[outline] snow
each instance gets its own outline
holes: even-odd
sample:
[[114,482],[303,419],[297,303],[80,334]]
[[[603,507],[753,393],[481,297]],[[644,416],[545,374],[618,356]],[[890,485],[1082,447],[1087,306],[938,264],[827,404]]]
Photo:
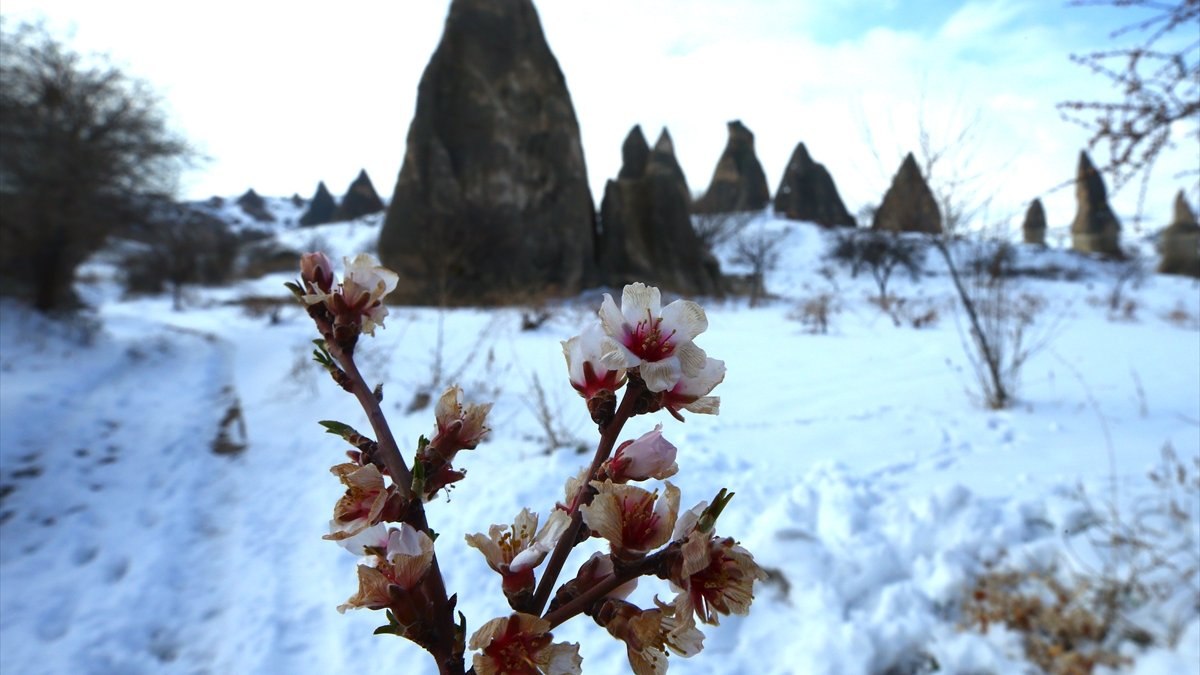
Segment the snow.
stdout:
[[[1124,290],[1136,305],[1132,317],[1112,316],[1106,304],[1117,274],[1113,265],[1057,251],[1022,253],[1024,263],[1070,269],[1072,279],[1022,279],[1022,288],[1047,300],[1040,324],[1050,342],[1025,365],[1015,407],[995,412],[979,404],[948,277],[932,253],[923,279],[893,278],[894,293],[938,317],[929,327],[897,326],[868,299],[874,282],[838,269],[831,284],[819,271],[829,234],[813,226],[762,218],[762,226],[786,232],[781,263],[766,279],[775,298],[753,310],[742,299],[704,300],[710,327],[696,342],[728,365],[719,417],[692,415],[681,425],[664,414],[634,418],[622,437],[635,438],[659,423],[678,448],[684,508],[727,488],[737,493],[717,527],[742,542],[772,576],[758,587],[751,613],[707,628],[704,653],[670,663],[675,673],[1038,672],[1023,656],[1019,634],[995,625],[986,634],[960,628],[962,600],[979,574],[1005,563],[1085,569],[1103,555],[1087,545],[1092,514],[1078,489],[1103,513],[1111,503],[1125,512],[1160,495],[1147,477],[1168,443],[1187,466],[1200,452],[1200,288],[1191,280],[1151,275]],[[275,323],[236,304],[240,296],[285,295],[283,274],[212,289],[190,289],[188,311],[173,312],[169,297],[123,299],[97,275],[85,295],[99,306],[90,317],[49,321],[11,302],[0,303],[0,669],[15,673],[435,673],[428,655],[403,640],[370,634],[384,619],[375,612],[334,610],[354,592],[356,558],[322,538],[341,487],[328,470],[347,448],[315,423],[332,418],[366,429],[363,413],[309,360],[313,328],[299,307],[284,306]],[[428,510],[446,580],[473,629],[508,610],[495,575],[462,536],[511,519],[524,505],[544,512],[561,497],[564,481],[590,459],[572,447],[596,442],[583,405],[568,384],[559,341],[576,334],[599,306],[598,290],[550,307],[553,318],[534,331],[521,331],[521,310],[393,308],[385,329],[359,347],[367,379],[385,382],[385,409],[403,446],[433,429],[432,407],[407,412],[414,395],[460,383],[469,401],[494,401],[491,439],[459,458],[468,479]],[[1178,576],[1168,597],[1139,614],[1161,639],[1145,649],[1126,644],[1134,673],[1200,673],[1200,611],[1195,570]],[[280,241],[299,249],[318,241],[335,257],[373,248],[380,217],[300,230],[278,225]],[[623,647],[583,617],[557,628],[556,639],[580,642],[587,673],[627,672]],[[839,307],[827,335],[810,335],[794,317],[800,300],[822,291],[834,292]],[[536,381],[572,442],[548,452],[532,394]],[[1186,494],[1191,530],[1170,533],[1186,555],[1199,539],[1200,501]],[[633,597],[644,602],[668,589],[645,582]],[[572,554],[569,573],[598,545],[589,542]],[[222,428],[225,444],[242,452],[214,453]]]

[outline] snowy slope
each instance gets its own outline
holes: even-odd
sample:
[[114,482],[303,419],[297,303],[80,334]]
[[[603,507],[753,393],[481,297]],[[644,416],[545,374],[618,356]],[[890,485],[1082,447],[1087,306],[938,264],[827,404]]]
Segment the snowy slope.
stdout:
[[[672,658],[672,673],[918,673],[1033,672],[1014,633],[994,627],[987,635],[959,629],[961,601],[976,575],[1003,562],[1094,564],[1083,527],[1089,515],[1074,491],[1080,483],[1097,504],[1113,501],[1124,510],[1156,492],[1146,477],[1166,443],[1186,462],[1200,453],[1200,291],[1194,281],[1153,276],[1125,292],[1136,302],[1132,319],[1110,317],[1105,300],[1114,283],[1111,267],[1051,250],[1044,257],[1078,270],[1076,281],[1024,280],[1023,289],[1045,298],[1052,341],[1027,364],[1016,407],[991,412],[977,402],[948,280],[931,254],[927,277],[893,279],[896,294],[938,317],[929,328],[898,327],[867,299],[875,284],[838,269],[832,283],[818,272],[828,235],[814,226],[763,219],[763,227],[787,231],[782,262],[767,278],[775,300],[751,310],[742,299],[705,302],[711,327],[697,342],[728,365],[720,417],[633,419],[625,435],[632,438],[660,422],[678,448],[685,508],[727,487],[737,493],[718,529],[741,540],[775,579],[760,586],[750,615],[706,628],[706,652],[690,660]],[[427,654],[398,639],[370,635],[381,616],[333,609],[355,591],[355,558],[321,538],[341,489],[328,470],[345,449],[315,423],[332,417],[365,428],[362,413],[308,359],[313,328],[298,307],[284,306],[275,322],[236,303],[241,296],[284,295],[284,274],[218,289],[197,289],[187,312],[171,312],[169,299],[118,300],[110,293],[96,315],[102,327],[47,322],[10,303],[0,308],[0,672],[55,673],[434,673]],[[406,412],[414,394],[459,382],[470,400],[494,400],[491,440],[460,459],[470,474],[450,498],[429,508],[448,587],[458,595],[471,629],[507,611],[495,576],[462,536],[509,520],[525,505],[545,512],[562,494],[563,481],[588,460],[569,446],[547,453],[532,401],[535,377],[575,443],[594,444],[595,431],[565,377],[559,341],[575,334],[599,304],[598,293],[585,293],[535,331],[521,331],[521,310],[396,308],[360,358],[368,379],[385,381],[385,408],[403,445],[432,429],[432,409]],[[1176,644],[1129,650],[1140,673],[1200,673],[1200,617],[1193,574],[1180,580],[1173,601],[1156,605],[1147,625],[1177,632]],[[581,642],[586,673],[625,673],[624,649],[584,618],[556,630],[557,638]],[[337,256],[371,247],[379,220],[281,232],[278,237],[300,249],[317,237]],[[812,335],[794,317],[799,300],[834,287],[839,307],[828,335]],[[644,601],[668,590],[648,584],[635,596]],[[1187,504],[1200,523],[1195,494]]]

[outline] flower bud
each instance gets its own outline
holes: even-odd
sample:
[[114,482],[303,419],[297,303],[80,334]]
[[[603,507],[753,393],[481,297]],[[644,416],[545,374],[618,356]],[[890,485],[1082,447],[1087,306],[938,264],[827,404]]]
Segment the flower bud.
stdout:
[[677,448],[663,437],[661,423],[654,429],[635,440],[624,443],[617,450],[608,467],[608,474],[614,483],[624,483],[630,481],[643,481],[651,478],[664,479],[675,475],[679,468],[676,462]]
[[330,293],[333,283],[333,264],[324,252],[311,252],[303,255],[300,262],[301,274],[302,279],[310,284],[323,293]]

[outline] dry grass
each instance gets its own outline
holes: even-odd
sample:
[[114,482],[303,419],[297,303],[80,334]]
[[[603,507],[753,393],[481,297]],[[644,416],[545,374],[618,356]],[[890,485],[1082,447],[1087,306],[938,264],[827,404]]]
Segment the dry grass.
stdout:
[[1089,555],[1075,554],[1074,559],[1063,554],[1046,569],[995,568],[978,578],[964,602],[962,626],[985,633],[999,624],[1021,635],[1027,658],[1052,675],[1081,675],[1094,672],[1097,667],[1117,668],[1132,664],[1128,654],[1153,645],[1174,647],[1188,622],[1200,612],[1200,548],[1197,544],[1196,504],[1200,503],[1200,456],[1190,466],[1179,459],[1169,445],[1163,448],[1161,464],[1148,474],[1153,493],[1122,511],[1113,500],[1102,511],[1093,509],[1084,490],[1076,494],[1094,516],[1084,535]]

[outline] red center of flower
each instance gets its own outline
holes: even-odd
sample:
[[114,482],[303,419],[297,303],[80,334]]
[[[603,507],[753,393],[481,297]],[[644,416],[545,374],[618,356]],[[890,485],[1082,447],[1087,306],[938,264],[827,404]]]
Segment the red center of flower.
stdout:
[[627,497],[622,500],[623,521],[622,526],[622,543],[625,548],[641,551],[647,548],[646,543],[651,540],[658,528],[660,518],[653,508],[658,492],[639,496]]
[[644,361],[651,362],[657,361],[670,357],[676,348],[672,340],[676,331],[672,330],[669,334],[664,335],[661,329],[662,317],[654,318],[647,308],[647,319],[638,322],[628,336],[627,348]]
[[503,633],[495,638],[483,651],[484,655],[493,660],[498,672],[516,675],[539,675],[535,655],[551,641],[549,635],[532,635],[521,632],[517,620],[510,620]]

